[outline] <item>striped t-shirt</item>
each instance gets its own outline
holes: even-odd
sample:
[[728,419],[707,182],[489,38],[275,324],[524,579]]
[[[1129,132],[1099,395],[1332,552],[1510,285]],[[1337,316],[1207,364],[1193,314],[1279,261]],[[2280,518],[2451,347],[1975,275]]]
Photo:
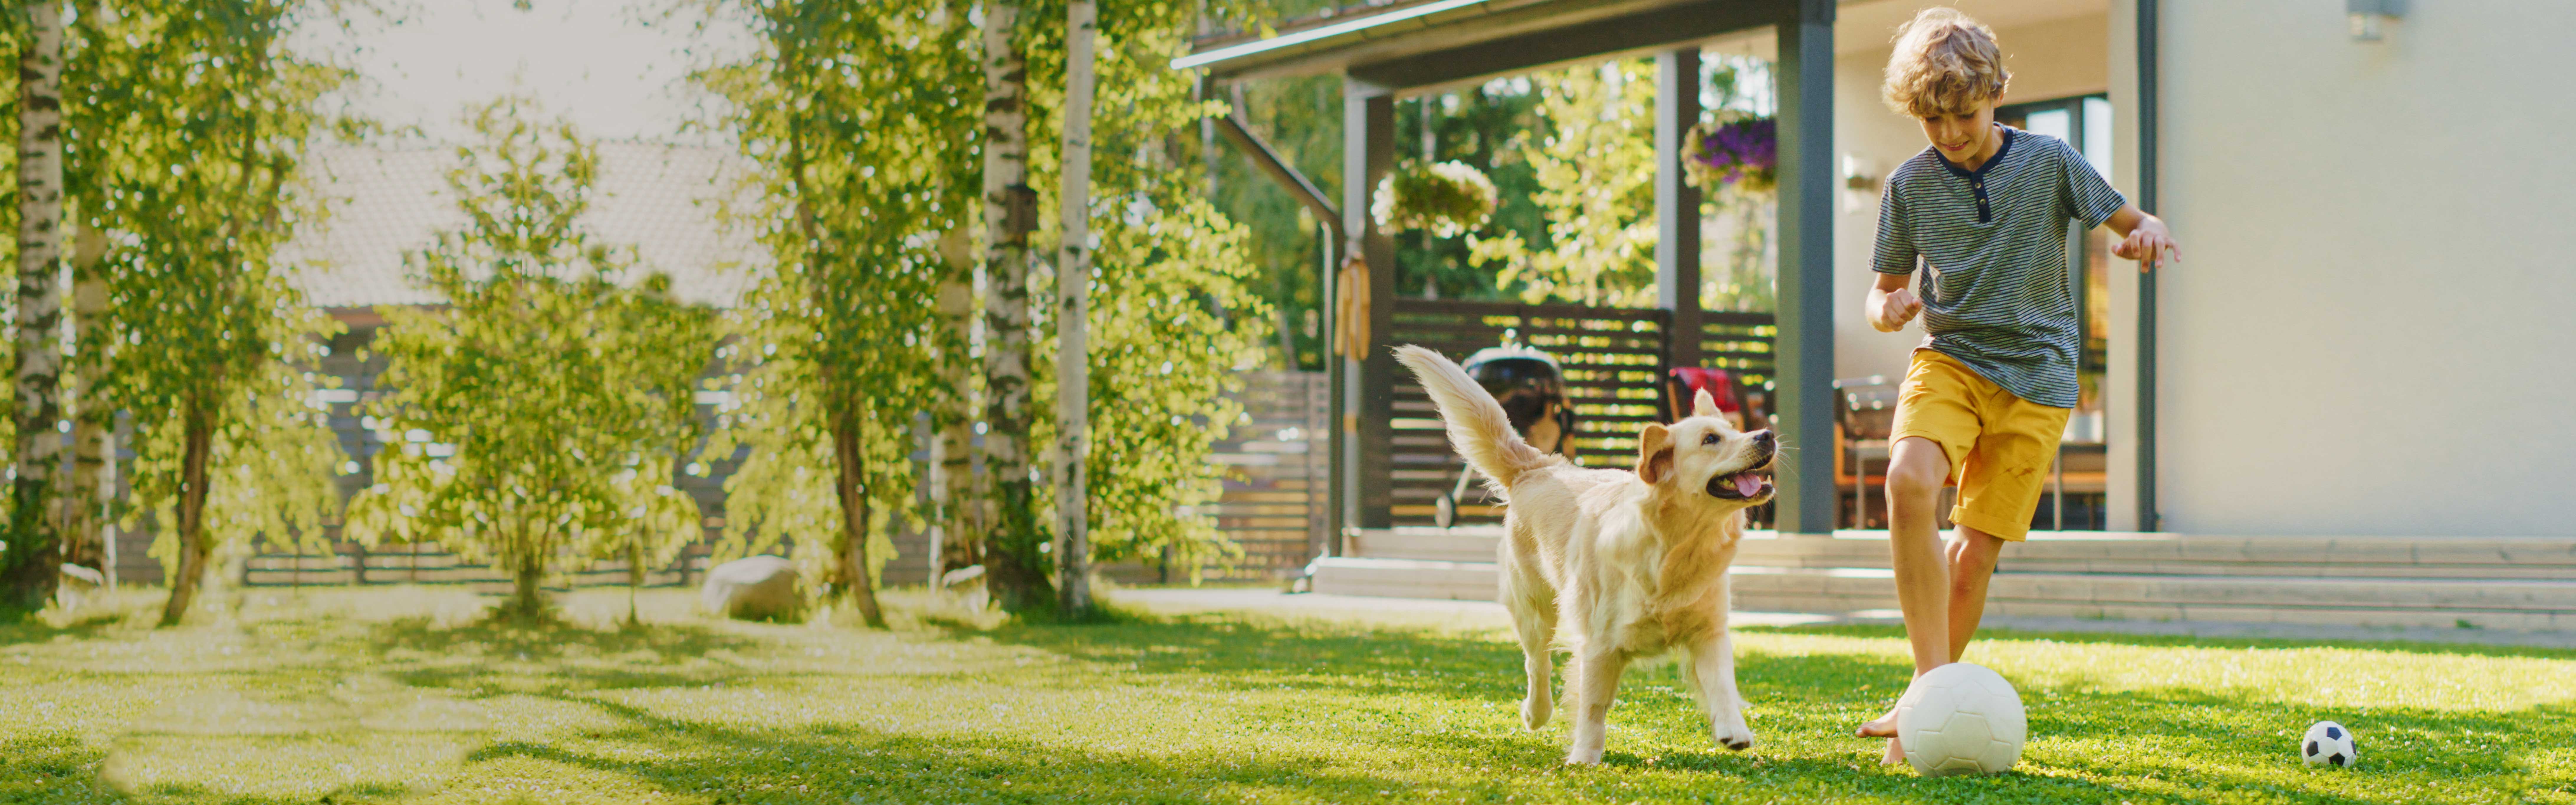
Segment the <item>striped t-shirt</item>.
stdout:
[[2004,140],[1994,155],[1973,172],[1954,164],[1929,147],[1897,168],[1886,182],[1872,267],[1879,273],[1911,274],[1920,258],[1927,271],[1920,293],[1927,336],[1922,346],[1957,359],[1991,381],[2025,400],[2053,407],[2073,407],[2079,402],[2078,357],[2081,343],[2076,304],[2069,282],[2066,223],[2074,219],[2090,230],[2127,204],[2071,146],[2056,138],[2003,127]]

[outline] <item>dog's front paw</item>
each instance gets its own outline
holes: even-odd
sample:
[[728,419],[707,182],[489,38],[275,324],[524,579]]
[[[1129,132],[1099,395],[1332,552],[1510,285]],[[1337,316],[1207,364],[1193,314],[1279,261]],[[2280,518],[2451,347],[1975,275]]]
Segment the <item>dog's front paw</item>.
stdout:
[[1732,725],[1718,725],[1713,728],[1713,740],[1718,746],[1735,751],[1747,750],[1756,744],[1755,732],[1738,722]]
[[1535,731],[1544,726],[1552,715],[1552,702],[1544,698],[1528,697],[1521,703],[1521,712],[1526,728]]
[[1587,750],[1582,748],[1575,748],[1569,752],[1565,760],[1566,765],[1577,766],[1590,766],[1599,765],[1602,760],[1603,750],[1596,748]]

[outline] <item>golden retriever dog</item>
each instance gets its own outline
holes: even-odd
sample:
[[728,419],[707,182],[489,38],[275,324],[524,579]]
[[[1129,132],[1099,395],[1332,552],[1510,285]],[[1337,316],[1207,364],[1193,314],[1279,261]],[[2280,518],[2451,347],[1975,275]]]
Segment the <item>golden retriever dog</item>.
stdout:
[[1405,345],[1396,352],[1436,403],[1453,444],[1506,503],[1506,535],[1499,547],[1499,597],[1513,617],[1524,655],[1527,690],[1521,709],[1527,727],[1538,730],[1551,716],[1552,649],[1571,652],[1567,676],[1573,725],[1568,764],[1597,764],[1603,755],[1606,717],[1621,674],[1631,660],[1678,652],[1719,745],[1736,751],[1751,747],[1755,739],[1744,718],[1727,626],[1731,598],[1727,574],[1743,530],[1744,510],[1774,496],[1768,473],[1777,449],[1772,432],[1741,433],[1729,426],[1705,392],[1696,399],[1693,414],[1670,426],[1650,424],[1641,429],[1635,470],[1585,469],[1534,449],[1514,432],[1496,401],[1456,364],[1428,349]]

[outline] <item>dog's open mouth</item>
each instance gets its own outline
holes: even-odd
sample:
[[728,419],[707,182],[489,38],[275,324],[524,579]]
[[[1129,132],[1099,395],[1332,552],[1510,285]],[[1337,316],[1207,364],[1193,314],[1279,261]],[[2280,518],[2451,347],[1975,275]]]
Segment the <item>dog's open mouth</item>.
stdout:
[[1730,500],[1752,499],[1767,495],[1773,491],[1770,465],[1766,462],[1763,466],[1734,473],[1713,476],[1708,482],[1707,493],[1714,497]]

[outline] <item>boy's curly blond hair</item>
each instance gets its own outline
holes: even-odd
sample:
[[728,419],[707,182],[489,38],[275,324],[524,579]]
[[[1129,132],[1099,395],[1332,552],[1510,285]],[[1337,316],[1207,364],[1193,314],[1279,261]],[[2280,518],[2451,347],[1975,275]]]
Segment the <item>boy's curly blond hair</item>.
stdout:
[[1887,67],[1882,91],[1884,100],[1897,113],[1919,118],[1951,114],[1972,115],[1985,101],[2002,97],[2010,79],[1991,29],[1951,8],[1936,7],[1923,10],[1898,30],[1894,52]]

